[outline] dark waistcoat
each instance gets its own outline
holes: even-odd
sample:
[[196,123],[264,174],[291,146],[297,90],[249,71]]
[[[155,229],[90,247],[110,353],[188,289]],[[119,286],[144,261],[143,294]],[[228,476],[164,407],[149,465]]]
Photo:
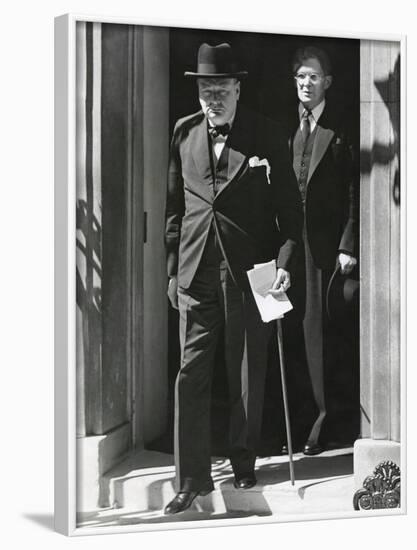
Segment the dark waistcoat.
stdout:
[[[209,141],[210,163],[212,178],[210,184],[212,189],[213,197],[217,194],[228,181],[228,168],[229,148],[226,142],[218,159],[217,159],[212,146],[210,135],[208,137]],[[225,270],[227,265],[223,254],[215,231],[214,221],[213,219],[209,232],[204,251],[202,255],[200,263],[204,266],[217,266]]]
[[293,146],[293,166],[295,175],[296,175],[301,195],[303,204],[305,204],[307,187],[307,182],[313,147],[317,125],[313,131],[309,136],[305,144],[304,143],[300,128],[298,128],[294,137]]
[[226,141],[223,148],[219,159],[217,159],[213,148],[210,142],[211,160],[211,167],[213,182],[213,192],[215,196],[221,189],[228,180],[228,166],[229,148]]

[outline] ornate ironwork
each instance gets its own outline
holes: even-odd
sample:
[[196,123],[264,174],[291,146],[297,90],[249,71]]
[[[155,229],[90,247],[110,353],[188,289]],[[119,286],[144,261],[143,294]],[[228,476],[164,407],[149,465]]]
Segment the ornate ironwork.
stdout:
[[396,508],[400,507],[401,500],[400,495],[401,482],[400,469],[393,461],[384,461],[377,466],[372,475],[365,478],[362,488],[356,492],[353,498],[354,510],[367,510],[389,508]]

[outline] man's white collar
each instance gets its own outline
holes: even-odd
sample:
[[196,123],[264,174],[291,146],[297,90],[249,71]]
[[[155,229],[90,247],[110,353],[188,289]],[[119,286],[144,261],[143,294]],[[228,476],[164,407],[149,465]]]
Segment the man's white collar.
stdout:
[[[324,110],[325,106],[325,99],[323,99],[317,106],[313,108],[311,112],[314,119],[316,123],[317,123],[320,117]],[[299,115],[300,119],[306,107],[300,102],[299,105]]]

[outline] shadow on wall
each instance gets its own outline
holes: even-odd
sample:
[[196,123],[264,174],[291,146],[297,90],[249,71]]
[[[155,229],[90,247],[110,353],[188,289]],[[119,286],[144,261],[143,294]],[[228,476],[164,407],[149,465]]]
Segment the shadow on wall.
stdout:
[[361,172],[366,175],[371,173],[372,168],[376,165],[387,166],[391,165],[392,175],[392,198],[395,205],[400,206],[400,164],[399,160],[400,144],[400,112],[399,108],[400,90],[400,57],[398,54],[393,70],[389,75],[387,79],[381,80],[376,80],[374,84],[386,106],[389,114],[392,136],[392,141],[389,145],[382,143],[375,139],[371,149],[361,149]]
[[[78,200],[76,208],[76,223],[77,235],[76,242],[77,256],[76,279],[76,302],[81,314],[81,326],[77,326],[77,337],[83,340],[77,342],[77,378],[82,377],[81,369],[83,369],[83,378],[87,381],[100,371],[101,351],[100,347],[102,326],[101,293],[102,270],[101,265],[102,254],[101,249],[101,226],[93,211],[92,201]],[[96,402],[90,396],[77,394],[78,404],[77,408],[79,415],[78,432],[94,433],[95,429],[94,423],[95,413],[94,409]],[[83,387],[77,390],[85,391]],[[90,387],[86,383],[85,388]]]

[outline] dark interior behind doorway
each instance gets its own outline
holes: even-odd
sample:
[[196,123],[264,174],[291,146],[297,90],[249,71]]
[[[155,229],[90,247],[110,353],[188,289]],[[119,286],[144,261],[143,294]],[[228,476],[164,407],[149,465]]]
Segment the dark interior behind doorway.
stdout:
[[[185,79],[183,75],[185,70],[195,71],[198,47],[203,41],[213,45],[225,42],[230,43],[237,53],[242,69],[248,70],[250,77],[243,83],[240,101],[249,107],[287,125],[292,114],[298,107],[291,70],[291,58],[296,49],[302,45],[311,44],[324,48],[331,57],[334,80],[327,97],[329,101],[337,102],[342,108],[350,113],[356,135],[359,135],[359,40],[341,39],[191,29],[170,29],[170,129],[171,133],[176,120],[199,109],[195,82]],[[359,430],[359,352],[347,363],[345,351],[358,341],[359,318],[353,327],[346,331],[345,345],[335,351],[338,358],[338,370],[330,374],[330,381],[334,388],[334,403],[340,407],[338,425],[333,428],[334,446],[350,445],[357,438]],[[285,438],[279,370],[276,343],[272,341],[264,401],[264,419],[260,453],[266,455],[279,453]],[[224,344],[220,341],[214,375],[212,409],[212,453],[218,455],[227,454],[227,383],[222,356]],[[178,314],[169,307],[169,419],[167,433],[161,438],[151,447],[172,453],[174,396],[174,384],[179,365]],[[311,414],[307,407],[305,414]]]

